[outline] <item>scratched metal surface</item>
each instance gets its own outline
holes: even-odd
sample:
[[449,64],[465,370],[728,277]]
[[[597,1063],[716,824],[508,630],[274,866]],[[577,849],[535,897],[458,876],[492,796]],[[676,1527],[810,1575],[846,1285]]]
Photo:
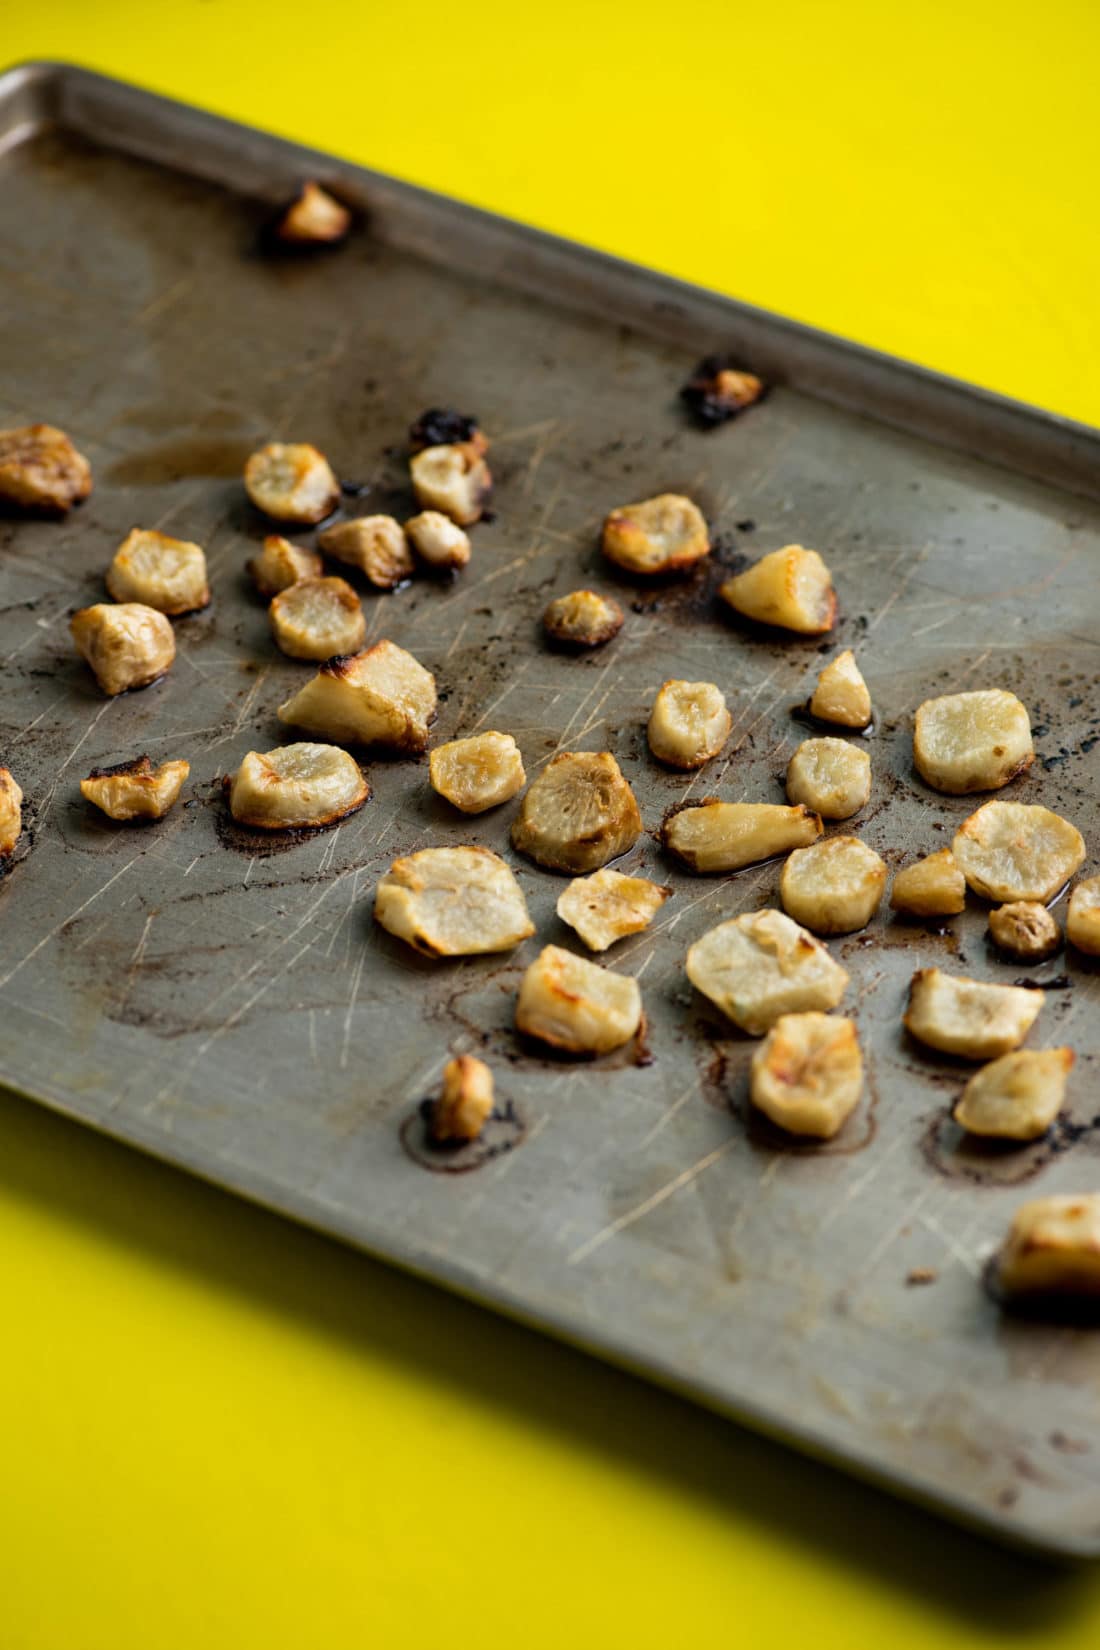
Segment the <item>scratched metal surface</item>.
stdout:
[[[909,716],[923,695],[998,682],[1021,692],[1037,726],[1040,762],[1012,794],[1063,809],[1098,843],[1100,526],[1096,506],[783,388],[738,424],[704,436],[682,422],[673,393],[695,354],[715,343],[709,299],[690,349],[520,291],[452,267],[441,235],[438,261],[361,234],[338,257],[274,264],[252,253],[258,203],[67,135],[27,135],[0,159],[0,301],[5,319],[0,424],[45,418],[67,427],[94,464],[97,491],[65,524],[0,521],[0,753],[26,789],[30,828],[0,892],[0,1074],[13,1088],[418,1271],[509,1310],[1002,1535],[1065,1551],[1100,1551],[1100,1336],[1004,1320],[981,1287],[980,1265],[1023,1195],[1098,1186],[1096,977],[1070,960],[1071,989],[1048,994],[1036,1038],[1078,1048],[1068,1131],[1014,1154],[967,1156],[943,1121],[961,1074],[903,1042],[898,1017],[911,969],[936,962],[994,980],[1015,974],[988,954],[977,909],[937,936],[877,917],[867,934],[837,944],[869,1061],[868,1094],[845,1134],[824,1149],[800,1150],[746,1121],[745,1074],[751,1047],[686,987],[683,952],[712,923],[776,899],[775,866],[709,880],[678,873],[646,837],[626,861],[676,889],[650,933],[621,944],[607,960],[639,977],[652,1027],[653,1065],[623,1055],[581,1068],[533,1058],[509,1031],[515,983],[541,943],[572,941],[553,913],[562,880],[517,862],[539,934],[509,957],[430,965],[372,927],[371,887],[396,853],[471,840],[505,851],[511,807],[465,822],[431,795],[425,762],[372,762],[373,801],[342,827],[278,851],[228,830],[216,783],[248,751],[280,740],[274,709],[308,669],[277,654],[242,567],[263,531],[237,481],[250,447],[273,436],[313,440],[370,493],[349,508],[409,509],[397,447],[412,415],[439,401],[476,411],[493,440],[497,519],[477,530],[473,564],[459,582],[364,596],[371,637],[392,636],[438,675],[438,740],[492,726],[514,732],[533,774],[557,747],[615,751],[651,827],[687,793],[779,800],[785,760],[804,731],[789,715],[821,664],[817,643],[777,643],[733,626],[714,607],[721,567],[652,593],[617,585],[593,548],[608,507],[664,488],[691,492],[715,525],[721,565],[795,539],[820,546],[834,569],[843,613],[830,647],[855,644],[876,699],[875,793],[857,828],[891,862],[942,845],[972,804],[927,793],[910,770]],[[207,545],[214,605],[177,626],[179,658],[168,680],[140,694],[105,701],[69,649],[67,614],[101,595],[102,570],[125,531],[140,523]],[[402,1151],[398,1129],[452,1050],[482,1050],[530,1126],[525,1144],[468,1176],[429,1175]],[[655,685],[670,674],[718,680],[735,716],[727,751],[703,777],[685,782],[647,759],[643,724]],[[81,803],[81,774],[140,751],[192,762],[187,804],[148,830],[112,826]],[[570,659],[542,648],[536,619],[549,596],[586,581],[616,592],[629,607],[622,636],[594,659]],[[145,98],[120,142],[170,138],[178,112]],[[283,178],[294,152],[253,134],[248,165]],[[934,1269],[930,1286],[906,1287],[914,1267]]]

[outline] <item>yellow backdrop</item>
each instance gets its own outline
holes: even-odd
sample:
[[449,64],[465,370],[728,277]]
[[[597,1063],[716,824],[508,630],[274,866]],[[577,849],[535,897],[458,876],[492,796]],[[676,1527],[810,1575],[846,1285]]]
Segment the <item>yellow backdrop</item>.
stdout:
[[[939,1650],[1010,1643],[1031,1650],[1093,1650],[1100,1641],[1100,1576],[1061,1574],[1002,1554],[604,1368],[265,1216],[10,1099],[0,1098],[0,1252],[5,1330],[0,1358],[0,1643],[4,1650],[202,1650],[369,1645],[378,1649],[709,1644]],[[0,14],[0,54],[73,59],[549,227],[1080,418],[1100,423],[1100,126],[1096,96],[1100,11],[1093,0],[828,4],[563,0],[545,13],[495,0],[476,5],[260,0],[56,0],[47,8],[9,3]]]

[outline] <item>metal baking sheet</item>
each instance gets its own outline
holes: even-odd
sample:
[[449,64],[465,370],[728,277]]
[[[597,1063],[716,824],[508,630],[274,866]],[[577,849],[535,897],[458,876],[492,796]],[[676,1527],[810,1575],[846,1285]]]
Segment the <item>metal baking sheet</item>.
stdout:
[[[932,795],[911,773],[910,713],[926,694],[992,683],[1018,689],[1033,713],[1041,759],[1013,793],[1063,810],[1100,843],[1100,523],[1096,434],[327,158],[69,68],[45,65],[0,80],[0,424],[43,418],[68,428],[95,465],[96,493],[64,523],[0,522],[0,752],[28,793],[29,831],[0,893],[0,1074],[15,1089],[288,1214],[534,1323],[1001,1536],[1064,1553],[1100,1552],[1100,1335],[1004,1319],[982,1288],[981,1262],[1026,1194],[1098,1187],[1096,978],[1077,958],[1044,966],[1071,983],[1048,994],[1036,1036],[1078,1049],[1068,1125],[1018,1153],[967,1154],[944,1119],[962,1074],[903,1041],[898,1018],[913,967],[937,963],[993,980],[1014,975],[988,953],[977,909],[937,934],[878,917],[866,934],[838,943],[869,1061],[868,1095],[846,1133],[821,1150],[786,1144],[745,1118],[750,1046],[686,986],[684,950],[714,922],[776,900],[774,864],[722,879],[680,874],[647,836],[627,860],[676,888],[653,928],[606,959],[640,978],[651,1026],[652,1065],[625,1054],[585,1067],[538,1059],[509,1029],[516,982],[541,943],[571,941],[553,913],[561,879],[517,863],[539,935],[512,955],[433,966],[375,929],[369,912],[374,881],[398,852],[471,840],[505,851],[511,807],[465,822],[432,796],[424,762],[372,762],[373,801],[344,826],[280,849],[229,828],[217,784],[248,750],[279,742],[275,708],[306,669],[278,655],[242,565],[265,528],[242,497],[240,466],[253,444],[276,437],[315,441],[348,480],[370,486],[346,508],[407,511],[402,434],[419,409],[439,402],[475,411],[492,438],[497,508],[460,580],[365,597],[371,638],[393,637],[438,675],[438,740],[493,726],[515,733],[532,774],[558,749],[612,749],[636,789],[648,828],[687,794],[775,800],[823,648],[739,630],[717,611],[713,588],[728,566],[789,540],[819,545],[835,572],[843,617],[825,649],[855,644],[875,697],[874,794],[858,829],[890,862],[943,845],[972,803]],[[101,595],[104,566],[136,523],[207,545],[214,605],[177,625],[179,659],[168,680],[142,693],[104,701],[70,649],[68,613]],[[465,1176],[427,1173],[401,1146],[401,1126],[459,1049],[483,1051],[528,1128],[524,1143]],[[594,547],[607,508],[664,489],[698,498],[716,533],[714,566],[682,583],[648,591],[616,583]],[[644,721],[655,686],[670,675],[716,679],[729,697],[735,726],[724,757],[694,780],[658,770],[645,754]],[[140,752],[192,761],[187,803],[153,829],[121,828],[91,815],[77,788],[86,770]],[[256,253],[256,227],[302,175],[318,175],[363,209],[366,226],[335,256],[275,262]],[[736,349],[777,381],[770,399],[732,426],[701,434],[682,418],[675,392],[697,355]],[[629,616],[613,646],[582,660],[545,651],[537,619],[549,596],[585,582],[619,594]]]

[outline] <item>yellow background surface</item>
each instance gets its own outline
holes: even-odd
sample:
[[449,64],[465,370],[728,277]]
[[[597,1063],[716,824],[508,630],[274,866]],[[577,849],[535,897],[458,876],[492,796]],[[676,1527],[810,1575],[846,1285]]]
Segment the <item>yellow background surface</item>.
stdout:
[[[1100,1645],[1100,1574],[1058,1572],[997,1551],[575,1354],[341,1250],[14,1100],[0,1096],[0,1258],[4,1329],[0,1368],[0,1645],[3,1650],[281,1650],[285,1647],[668,1646],[685,1643],[905,1650],[993,1645],[1082,1650]],[[1100,117],[1097,112],[1100,6],[933,0],[918,8],[865,3],[556,4],[292,4],[285,0],[57,0],[43,7],[0,6],[0,56],[72,59],[470,199],[1082,419],[1100,423]]]

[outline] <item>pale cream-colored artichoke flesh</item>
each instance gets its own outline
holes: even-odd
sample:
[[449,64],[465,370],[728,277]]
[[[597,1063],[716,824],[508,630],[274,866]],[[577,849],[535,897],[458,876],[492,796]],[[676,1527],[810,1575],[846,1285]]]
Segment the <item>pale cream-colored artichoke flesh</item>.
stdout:
[[79,783],[85,799],[117,822],[139,818],[157,820],[163,818],[176,802],[190,771],[190,764],[185,760],[169,760],[155,767],[146,754],[131,762],[104,769],[97,769]]
[[1045,904],[1069,881],[1085,859],[1085,844],[1079,831],[1071,823],[1042,805],[993,801],[983,805],[963,822],[953,841],[952,850],[970,888],[984,898],[998,902],[1033,901]]
[[800,804],[828,819],[848,819],[867,803],[871,792],[871,761],[867,751],[844,739],[829,737],[804,740],[793,753],[787,769],[786,790],[789,802],[796,805]]
[[435,791],[463,813],[477,814],[501,804],[516,795],[527,780],[520,751],[513,736],[495,731],[487,732],[442,744],[434,748],[429,755],[430,783]]
[[382,514],[376,514],[334,524],[319,534],[318,543],[325,554],[360,570],[377,589],[392,590],[411,576],[415,568],[404,530],[394,517]]
[[631,572],[648,575],[668,573],[690,566],[710,553],[710,539],[705,518],[691,499],[678,494],[663,494],[611,510],[604,522],[601,541],[603,552],[611,561]]
[[835,622],[837,602],[829,569],[817,551],[796,544],[768,553],[751,567],[723,583],[718,593],[734,610],[755,621],[803,634],[821,634],[830,630]]
[[1066,933],[1069,940],[1079,951],[1089,955],[1100,955],[1100,877],[1095,876],[1080,880],[1072,890],[1067,911]]
[[642,998],[636,980],[596,964],[552,944],[544,948],[523,976],[517,1002],[516,1029],[557,1049],[580,1055],[598,1055],[613,1051],[635,1036],[642,1022]]
[[310,444],[271,443],[251,455],[245,465],[244,482],[249,498],[258,509],[275,520],[313,525],[324,519],[336,507],[340,497],[339,483],[323,454]]
[[589,648],[602,645],[613,638],[623,625],[624,615],[621,606],[612,598],[588,589],[579,589],[552,600],[543,613],[543,627],[552,640],[568,647]]
[[494,1098],[494,1082],[491,1070],[486,1063],[468,1053],[449,1060],[443,1070],[441,1092],[431,1109],[430,1131],[434,1139],[441,1142],[474,1140],[479,1137],[493,1110]]
[[278,709],[280,721],[328,739],[365,745],[382,744],[397,750],[419,753],[426,749],[436,708],[435,679],[410,653],[385,639],[360,654],[328,661],[312,679]]
[[707,799],[674,812],[665,822],[661,835],[666,848],[692,869],[701,873],[729,872],[811,844],[820,836],[823,828],[820,817],[804,807],[773,804],[729,803]]
[[574,929],[590,951],[604,951],[618,939],[644,930],[673,891],[670,887],[658,885],[645,878],[625,875],[604,867],[590,876],[574,879],[557,899],[556,911],[560,919]]
[[396,859],[375,888],[374,916],[381,926],[425,954],[434,957],[470,955],[510,950],[534,932],[522,891],[510,867],[497,854],[476,845],[427,849]]
[[642,823],[634,793],[611,753],[560,753],[553,758],[528,788],[511,829],[512,846],[548,869],[578,873],[596,870],[632,847],[641,832]]
[[87,497],[92,489],[92,471],[87,459],[77,451],[68,435],[56,427],[41,423],[0,431],[0,498],[25,510],[63,514]]
[[302,579],[320,577],[323,572],[322,558],[316,553],[292,543],[281,535],[267,535],[264,540],[262,551],[247,562],[247,568],[260,594],[270,598]]
[[913,1036],[930,1047],[971,1060],[990,1060],[1013,1050],[1023,1041],[1042,1008],[1043,994],[1038,990],[983,982],[947,974],[937,968],[919,970],[913,975],[904,1023]]
[[995,944],[1008,955],[1019,961],[1040,961],[1053,955],[1061,946],[1062,936],[1056,919],[1045,906],[1033,901],[1017,901],[1000,906],[990,911],[988,920],[990,935]]
[[948,794],[964,794],[1001,788],[1029,766],[1035,756],[1028,711],[1014,693],[995,688],[961,693],[924,701],[917,710],[914,731],[914,760],[918,773],[931,787]]
[[353,653],[362,646],[366,633],[366,623],[359,597],[346,581],[338,577],[302,578],[271,599],[269,616],[275,643],[289,657],[319,661]]
[[887,867],[879,855],[856,836],[838,835],[823,839],[806,848],[795,850],[786,860],[780,877],[780,894],[784,910],[797,922],[819,935],[847,934],[865,927],[877,909],[886,885]]
[[997,1257],[996,1274],[1001,1290],[1009,1297],[1076,1296],[1095,1296],[1100,1293],[1100,1192],[1053,1195],[1028,1202],[1016,1210],[1005,1242]]
[[956,1122],[969,1133],[988,1138],[1029,1142],[1042,1136],[1053,1123],[1064,1105],[1066,1082],[1076,1057],[1068,1046],[1042,1050],[1020,1050],[1003,1055],[977,1071],[967,1083],[953,1113]]
[[283,746],[266,753],[248,752],[229,785],[229,808],[236,822],[261,829],[294,829],[315,828],[335,822],[357,810],[370,796],[370,788],[357,763],[344,751],[335,745],[303,742]]
[[5,859],[13,853],[22,830],[22,814],[23,792],[9,769],[0,766],[0,860]]
[[901,870],[894,879],[891,894],[891,908],[906,914],[919,917],[955,916],[964,910],[966,899],[966,881],[952,851],[943,849],[926,856]]
[[830,1139],[837,1134],[858,1104],[863,1088],[863,1062],[855,1024],[848,1018],[813,1011],[782,1014],[752,1054],[750,1092],[752,1103],[779,1127],[794,1135]]
[[415,554],[429,566],[435,569],[457,569],[467,565],[471,555],[471,544],[468,534],[446,514],[436,510],[425,510],[408,519],[404,525],[404,531]]
[[688,951],[686,967],[690,982],[736,1024],[750,1035],[763,1035],[784,1014],[835,1008],[843,996],[850,976],[820,941],[782,912],[765,909],[723,922],[703,935]]
[[307,181],[297,197],[285,211],[277,224],[276,235],[282,242],[298,245],[325,245],[340,241],[348,234],[351,224],[351,214],[346,207],[314,181]]
[[127,536],[117,551],[107,571],[105,582],[109,593],[116,602],[141,602],[169,616],[179,616],[205,607],[211,601],[204,550],[198,544],[173,538],[157,531],[134,528]]
[[872,704],[869,691],[851,650],[845,650],[823,668],[819,675],[809,706],[810,713],[819,720],[854,729],[866,729],[872,718]]
[[671,679],[664,682],[655,699],[648,723],[648,741],[653,755],[667,765],[686,770],[701,767],[720,752],[728,737],[732,723],[722,691],[713,683]]
[[492,476],[484,457],[484,442],[467,441],[460,443],[429,446],[414,454],[410,461],[410,474],[417,500],[423,509],[441,512],[463,528],[480,520],[492,490]]
[[77,649],[94,673],[102,690],[111,696],[150,684],[166,673],[174,661],[176,651],[174,633],[167,617],[144,603],[98,603],[78,611],[70,620],[70,630]]

